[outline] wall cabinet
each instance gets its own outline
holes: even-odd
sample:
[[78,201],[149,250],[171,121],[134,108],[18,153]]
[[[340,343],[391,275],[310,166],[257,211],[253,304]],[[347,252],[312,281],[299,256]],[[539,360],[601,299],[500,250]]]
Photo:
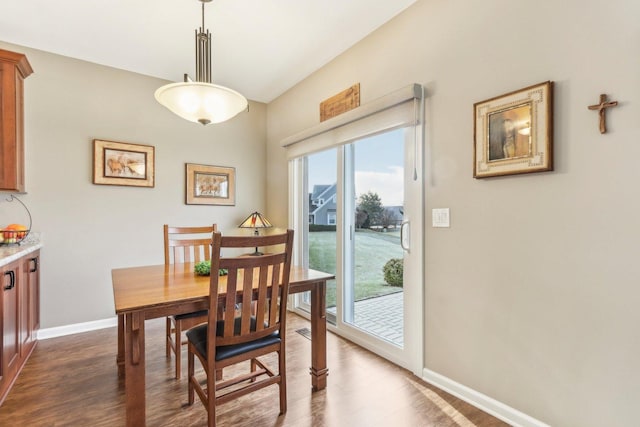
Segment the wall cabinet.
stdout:
[[17,260],[0,267],[0,342],[2,346],[0,353],[0,406],[36,344],[40,313],[39,306],[40,292],[39,279],[40,253],[38,249]]
[[25,55],[0,49],[0,190],[20,192],[25,192],[24,171],[24,153],[23,94],[23,80],[30,75],[33,71]]

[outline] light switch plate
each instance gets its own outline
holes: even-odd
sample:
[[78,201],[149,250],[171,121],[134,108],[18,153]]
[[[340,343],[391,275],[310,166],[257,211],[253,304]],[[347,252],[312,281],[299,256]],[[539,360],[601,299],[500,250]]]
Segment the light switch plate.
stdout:
[[432,227],[450,227],[450,212],[449,208],[439,208],[435,209],[432,209]]

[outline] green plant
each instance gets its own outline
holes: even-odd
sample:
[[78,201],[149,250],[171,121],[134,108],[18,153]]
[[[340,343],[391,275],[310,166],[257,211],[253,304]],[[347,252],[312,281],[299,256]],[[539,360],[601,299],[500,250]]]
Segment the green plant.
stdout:
[[309,224],[309,232],[334,231],[333,232],[337,231],[336,230],[336,225],[329,225],[313,224]]
[[382,202],[379,195],[370,191],[360,195],[358,199],[358,209],[367,215],[361,225],[362,228],[369,228],[373,225],[379,225],[380,217],[383,211]]
[[387,283],[392,286],[403,287],[403,259],[397,258],[393,258],[386,262],[383,268],[384,278]]
[[[211,275],[210,274],[211,264],[210,260],[206,260],[208,261],[203,261],[195,264],[194,271],[196,275],[207,276]],[[219,272],[219,276],[222,276],[227,274],[228,273],[226,269],[220,269]]]

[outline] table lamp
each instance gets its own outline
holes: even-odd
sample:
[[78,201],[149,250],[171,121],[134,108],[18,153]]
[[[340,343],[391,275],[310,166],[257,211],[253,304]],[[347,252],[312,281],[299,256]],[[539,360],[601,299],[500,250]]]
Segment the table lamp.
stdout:
[[[273,225],[259,212],[255,211],[246,218],[238,227],[241,228],[254,228],[255,230],[254,235],[258,236],[259,234],[258,228],[269,228]],[[256,246],[255,252],[250,255],[257,256],[264,255],[260,252]]]

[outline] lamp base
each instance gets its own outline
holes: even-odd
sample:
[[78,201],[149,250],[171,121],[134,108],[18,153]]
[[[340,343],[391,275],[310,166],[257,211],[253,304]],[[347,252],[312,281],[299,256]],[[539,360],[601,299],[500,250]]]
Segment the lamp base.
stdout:
[[261,256],[264,254],[260,252],[259,253],[257,246],[254,253],[248,254],[251,256]]

